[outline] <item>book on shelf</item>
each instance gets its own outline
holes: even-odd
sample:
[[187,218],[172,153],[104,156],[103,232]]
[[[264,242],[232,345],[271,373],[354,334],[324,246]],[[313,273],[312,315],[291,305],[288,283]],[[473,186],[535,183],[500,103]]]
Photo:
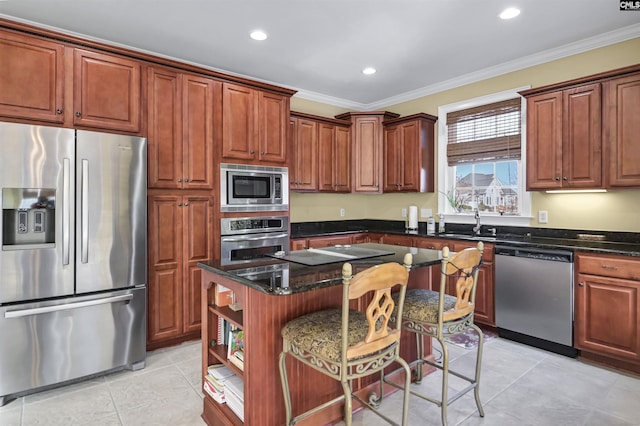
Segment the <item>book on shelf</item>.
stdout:
[[213,364],[208,367],[208,372],[211,376],[217,380],[223,381],[233,375],[233,373],[226,365],[222,364]]
[[244,356],[244,334],[243,330],[239,329],[230,329],[229,332],[228,346],[227,359],[232,363],[238,367],[239,369],[243,370]]
[[217,402],[221,404],[222,404],[226,402],[225,394],[224,396],[224,391],[220,391],[208,380],[204,380],[203,386],[203,390],[209,395]]
[[244,385],[243,381],[240,377],[233,375],[235,376],[230,377],[225,384],[225,399],[229,408],[244,422]]
[[233,292],[228,288],[218,284],[216,284],[215,288],[214,299],[214,304],[220,307],[224,306],[228,306],[233,303]]

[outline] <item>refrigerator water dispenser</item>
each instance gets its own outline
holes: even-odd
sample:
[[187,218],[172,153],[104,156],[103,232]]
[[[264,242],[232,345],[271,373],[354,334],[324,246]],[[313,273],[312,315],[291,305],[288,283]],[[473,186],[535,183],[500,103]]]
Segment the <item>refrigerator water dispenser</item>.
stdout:
[[2,223],[2,245],[4,250],[11,249],[31,248],[35,245],[55,243],[55,189],[41,188],[2,188],[2,208],[3,212]]

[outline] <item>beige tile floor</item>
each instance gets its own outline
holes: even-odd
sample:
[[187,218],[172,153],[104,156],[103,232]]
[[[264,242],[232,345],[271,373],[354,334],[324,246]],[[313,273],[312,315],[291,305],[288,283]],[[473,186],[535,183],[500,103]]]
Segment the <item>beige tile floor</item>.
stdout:
[[[516,426],[539,425],[582,425],[587,426],[640,425],[640,378],[602,368],[502,339],[497,338],[485,343],[481,393],[485,414],[484,419],[478,416],[472,396],[467,394],[449,407],[449,424],[466,426],[481,425]],[[122,371],[61,388],[22,397],[0,408],[0,426],[30,426],[35,425],[58,426],[136,426],[140,425],[201,426],[202,394],[200,390],[200,347],[198,341],[148,353],[146,368],[136,372]],[[440,419],[438,408],[418,398],[411,397],[410,425],[439,425]],[[470,371],[475,352],[451,345],[452,365],[462,371]],[[401,393],[397,393],[382,401],[383,412],[399,420]],[[354,425],[376,426],[386,424],[368,410],[354,415]],[[418,386],[425,392],[433,394],[438,388],[439,377],[434,372]],[[452,380],[452,387],[460,386],[460,382]]]

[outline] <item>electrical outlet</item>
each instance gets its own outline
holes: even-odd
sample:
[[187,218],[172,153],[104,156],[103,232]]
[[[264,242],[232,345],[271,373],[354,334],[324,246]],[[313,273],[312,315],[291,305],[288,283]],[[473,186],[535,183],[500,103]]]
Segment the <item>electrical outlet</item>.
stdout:
[[340,208],[340,216],[343,217],[345,216],[345,210],[344,208]]
[[406,218],[407,216],[407,210],[406,208],[402,208],[402,212],[401,213],[403,218]]
[[423,208],[419,211],[421,212],[420,214],[422,218],[428,218],[432,216],[432,209],[428,208]]
[[548,212],[546,211],[540,210],[542,211],[538,211],[538,222],[541,223],[548,223]]

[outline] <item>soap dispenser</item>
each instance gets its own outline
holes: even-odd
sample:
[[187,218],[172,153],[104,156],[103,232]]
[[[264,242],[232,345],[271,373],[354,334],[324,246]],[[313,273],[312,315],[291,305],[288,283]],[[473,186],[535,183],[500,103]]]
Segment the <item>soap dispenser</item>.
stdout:
[[444,214],[440,213],[439,216],[439,220],[438,233],[446,233],[445,224]]
[[431,215],[427,220],[427,234],[435,234],[435,221],[433,217]]

